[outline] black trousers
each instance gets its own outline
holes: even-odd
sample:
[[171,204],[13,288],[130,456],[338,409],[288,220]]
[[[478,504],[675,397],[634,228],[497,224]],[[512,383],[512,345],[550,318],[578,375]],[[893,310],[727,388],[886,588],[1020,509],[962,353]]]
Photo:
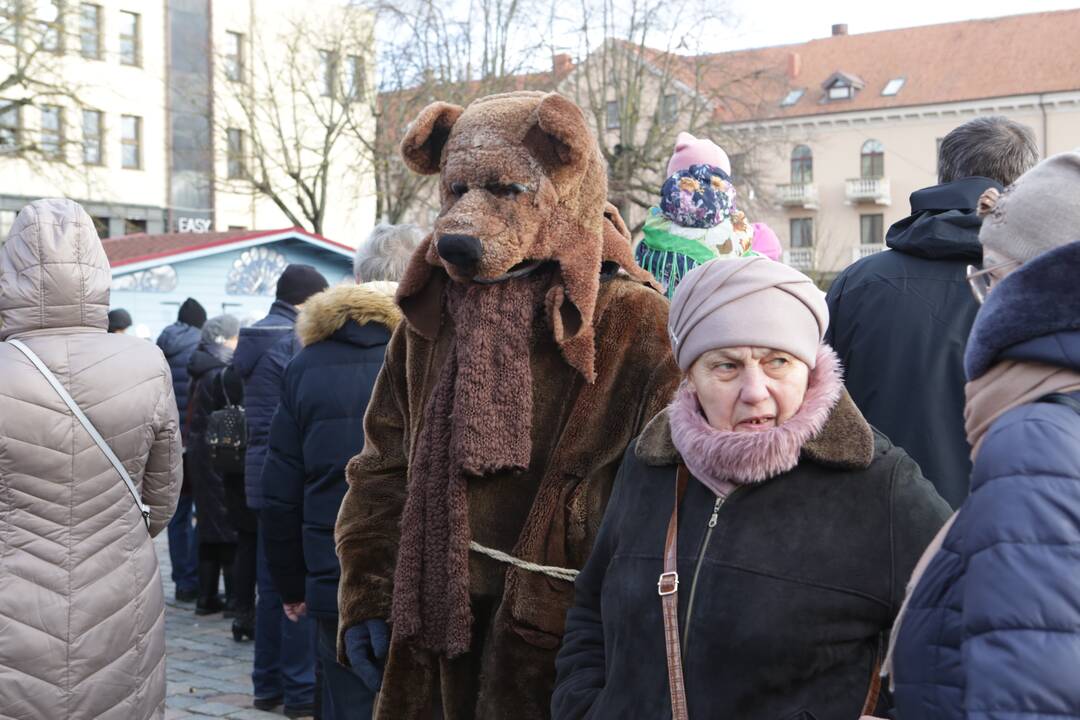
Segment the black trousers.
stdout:
[[238,529],[235,556],[232,568],[232,576],[231,597],[235,610],[241,614],[254,612],[256,584],[256,565],[257,533]]
[[218,595],[219,578],[224,577],[226,595],[230,594],[232,587],[232,572],[234,559],[236,552],[236,543],[200,543],[198,551],[199,559],[198,569],[199,603],[205,606],[213,604]]

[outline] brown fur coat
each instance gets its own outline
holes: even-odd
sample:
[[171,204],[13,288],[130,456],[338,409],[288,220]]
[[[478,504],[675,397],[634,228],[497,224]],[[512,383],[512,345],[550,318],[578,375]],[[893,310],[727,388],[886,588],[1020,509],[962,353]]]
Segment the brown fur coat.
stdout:
[[[365,420],[365,447],[347,468],[348,488],[335,531],[342,572],[339,595],[340,633],[367,619],[390,617],[402,511],[428,399],[455,345],[455,329],[443,304],[446,283],[498,278],[525,260],[554,261],[529,344],[532,397],[530,462],[525,472],[493,472],[468,479],[467,496],[470,537],[478,543],[539,564],[580,569],[592,547],[625,447],[670,399],[678,378],[666,333],[667,304],[646,274],[634,265],[624,225],[605,205],[606,184],[602,161],[579,110],[559,95],[515,93],[479,101],[467,110],[439,103],[424,111],[403,142],[403,153],[414,170],[442,172],[443,210],[433,234],[416,254],[397,295],[406,319],[393,336]],[[548,718],[555,661],[573,591],[571,583],[516,569],[471,552],[467,564],[472,626],[470,651],[450,660],[393,634],[376,718],[431,718],[440,708],[445,718]],[[441,234],[470,232],[484,241],[484,259],[472,279],[441,261],[437,245]],[[519,182],[527,189],[513,199],[496,186]],[[493,190],[453,192],[452,184],[464,182]]]

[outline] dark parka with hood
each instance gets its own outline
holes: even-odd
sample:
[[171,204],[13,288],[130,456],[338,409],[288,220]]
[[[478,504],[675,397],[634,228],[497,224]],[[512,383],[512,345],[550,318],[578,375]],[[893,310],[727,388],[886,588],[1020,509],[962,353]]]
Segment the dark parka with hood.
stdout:
[[977,237],[982,223],[975,211],[979,196],[990,186],[1001,191],[1001,185],[987,178],[971,177],[917,191],[911,194],[911,215],[890,227],[885,241],[890,250],[860,260],[841,272],[826,295],[831,319],[826,339],[839,356],[846,371],[845,385],[868,421],[909,453],[941,495],[955,508],[966,498],[971,465],[963,423],[964,394],[963,352],[978,307],[966,280],[966,265],[981,263],[982,249]]
[[261,476],[267,453],[270,425],[280,398],[282,376],[286,365],[300,348],[300,344],[294,333],[297,311],[296,307],[282,300],[275,300],[267,316],[248,327],[241,328],[237,347],[232,360],[232,367],[240,374],[244,388],[245,409],[248,426],[248,444],[246,452],[244,480],[248,507],[258,510],[264,505]]
[[73,201],[50,199],[33,202],[20,212],[0,253],[0,340],[21,339],[53,372],[125,466],[150,512],[150,534],[125,482],[36,367],[13,346],[0,341],[0,716],[8,720],[144,720],[163,717],[165,709],[165,603],[153,537],[165,528],[175,508],[180,485],[182,448],[169,368],[157,346],[133,336],[106,333],[111,276],[108,260],[89,215]]
[[177,321],[163,329],[156,342],[169,364],[185,446],[187,441],[187,426],[186,422],[190,379],[187,368],[192,354],[200,342],[202,326],[207,319],[205,311],[199,303],[189,297],[181,306]]
[[304,347],[289,364],[284,375],[281,402],[271,425],[268,456],[263,472],[264,506],[260,514],[263,526],[275,528],[263,540],[271,576],[283,602],[306,602],[309,614],[328,619],[337,617],[337,597],[340,568],[334,544],[334,527],[347,486],[344,472],[348,461],[364,447],[363,418],[391,336],[401,317],[392,297],[363,286],[339,286],[313,296],[305,304],[297,320],[297,336]]
[[[739,486],[723,501],[692,476],[679,509],[678,556],[678,616],[689,717],[749,720],[856,720],[865,701],[875,665],[882,660],[887,633],[902,602],[907,576],[950,511],[907,454],[870,427],[844,392],[819,433],[805,444],[795,468],[759,483]],[[626,454],[591,558],[576,582],[575,604],[568,613],[565,639],[557,660],[558,680],[552,705],[554,720],[608,720],[671,717],[661,598],[657,595],[680,455],[673,442],[668,410],[654,418]],[[883,714],[890,703],[883,696],[876,711]]]
[[[971,492],[915,588],[899,631],[893,659],[897,706],[901,720],[988,720],[1000,718],[1080,718],[1080,684],[1076,677],[1080,652],[1080,413],[1066,405],[1032,402],[1007,411],[989,426],[975,459]],[[968,374],[976,379],[1002,361],[1029,363],[1080,372],[1080,242],[1075,242],[1032,259],[995,285],[976,321],[967,354]],[[1070,396],[1080,403],[1080,390]]]

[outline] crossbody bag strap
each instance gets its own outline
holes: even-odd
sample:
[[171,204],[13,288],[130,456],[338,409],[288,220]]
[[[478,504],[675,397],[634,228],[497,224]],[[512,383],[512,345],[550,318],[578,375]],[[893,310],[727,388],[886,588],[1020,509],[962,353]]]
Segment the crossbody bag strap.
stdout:
[[142,515],[148,532],[150,528],[150,509],[142,500],[134,483],[126,469],[107,443],[91,422],[82,411],[63,385],[52,372],[31,349],[19,340],[11,339],[7,341],[26,356],[45,378],[71,411],[101,450],[124,481]]
[[685,492],[689,475],[687,468],[680,464],[677,469],[676,475],[675,502],[669,522],[665,543],[663,572],[660,576],[657,585],[662,604],[669,683],[673,720],[688,720],[688,713],[678,627],[678,598],[677,591],[679,583],[677,564],[678,509]]

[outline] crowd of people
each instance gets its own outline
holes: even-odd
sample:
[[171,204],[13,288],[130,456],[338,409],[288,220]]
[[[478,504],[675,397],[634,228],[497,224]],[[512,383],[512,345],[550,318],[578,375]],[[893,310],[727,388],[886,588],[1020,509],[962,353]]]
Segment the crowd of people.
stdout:
[[[151,539],[166,528],[177,601],[199,615],[226,613],[236,642],[254,641],[254,708],[325,719],[484,716],[471,708],[511,707],[520,692],[521,718],[761,718],[762,720],[1080,718],[1080,151],[1041,160],[1031,130],[1001,116],[966,121],[943,138],[937,184],[911,194],[911,215],[888,229],[888,250],[842,271],[825,294],[806,275],[778,261],[778,240],[739,210],[726,153],[709,141],[681,133],[635,258],[665,299],[670,356],[644,359],[664,400],[641,417],[636,436],[609,450],[619,467],[602,498],[567,494],[567,537],[596,537],[578,567],[562,568],[491,549],[476,522],[470,535],[419,534],[410,524],[461,518],[463,496],[454,496],[453,454],[462,434],[500,438],[513,425],[496,413],[457,425],[481,385],[495,385],[495,402],[524,357],[525,372],[544,373],[577,362],[571,345],[530,356],[543,341],[506,326],[490,339],[461,329],[489,318],[522,316],[528,328],[543,327],[559,296],[519,310],[502,296],[492,315],[471,315],[452,281],[478,257],[463,258],[465,231],[379,225],[356,251],[353,283],[333,286],[313,266],[289,265],[265,318],[246,326],[230,315],[209,316],[195,298],[184,302],[155,346],[125,333],[131,315],[109,307],[110,268],[90,217],[71,200],[38,200],[21,211],[0,254],[0,716],[13,718],[161,717],[165,704],[164,598]],[[556,631],[523,624],[501,598],[502,580],[483,600],[464,584],[465,618],[440,586],[454,583],[452,564],[436,575],[432,561],[453,562],[453,544],[556,585],[574,581]],[[498,654],[496,628],[539,648],[552,667],[526,667]],[[454,385],[446,373],[471,353],[490,353],[489,373]],[[524,460],[510,463],[507,478],[522,482],[551,428],[533,427]],[[521,263],[508,281],[533,290],[552,271],[542,263]],[[477,659],[493,650],[500,678],[521,678],[497,689],[510,703],[483,703],[494,670]],[[449,268],[440,297],[419,289],[417,266]],[[567,420],[568,402],[554,395],[524,406]],[[496,509],[496,523],[523,522],[530,506]],[[430,328],[449,321],[457,329],[449,346]],[[459,477],[480,486],[490,468],[469,469]],[[384,537],[400,523],[415,547]],[[395,674],[395,688],[382,695],[384,672]],[[437,682],[409,687],[410,672]],[[448,490],[429,479],[450,472]]]

